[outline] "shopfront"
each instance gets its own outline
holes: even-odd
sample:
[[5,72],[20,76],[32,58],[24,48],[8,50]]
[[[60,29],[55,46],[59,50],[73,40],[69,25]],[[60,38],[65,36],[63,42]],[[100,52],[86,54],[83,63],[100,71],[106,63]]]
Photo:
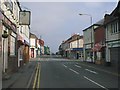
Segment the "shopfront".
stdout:
[[[108,48],[106,52],[107,53],[107,57],[106,57],[109,61],[111,66],[116,67],[117,68],[120,63],[119,64],[119,59],[120,45],[120,40],[116,40],[118,41],[114,41],[108,42],[107,46],[108,44]],[[106,61],[108,62],[107,59]]]
[[3,58],[5,70],[3,71],[10,73],[8,72],[15,71],[16,71],[17,67],[17,62],[18,64],[17,59],[18,59],[17,56],[17,38],[16,29],[16,25],[9,20],[5,15],[3,15],[3,19],[2,22],[3,28],[2,33],[7,32],[8,36],[8,37],[2,40],[4,45],[3,44],[4,48],[3,46],[4,50],[3,48]]

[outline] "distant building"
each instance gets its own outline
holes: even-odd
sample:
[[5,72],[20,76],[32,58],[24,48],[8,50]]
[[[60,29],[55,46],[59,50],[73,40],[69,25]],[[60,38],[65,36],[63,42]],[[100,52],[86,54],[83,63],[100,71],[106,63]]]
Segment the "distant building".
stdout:
[[38,38],[37,40],[37,55],[41,56],[40,55],[40,43]]
[[79,34],[75,34],[73,35],[68,39],[65,41],[63,41],[59,47],[59,54],[64,57],[70,58],[79,59],[83,60],[83,36],[77,35]]
[[50,55],[50,47],[46,46],[44,46],[44,54],[46,55]]
[[40,39],[39,38],[40,48],[40,55],[44,55],[44,40]]
[[68,41],[70,45],[69,49],[70,47],[69,51],[70,55],[68,56],[71,58],[79,59],[83,60],[83,36],[82,36],[75,34],[72,36],[70,37],[72,38]]
[[30,58],[36,58],[37,54],[37,41],[38,39],[36,35],[31,33],[30,34],[30,51],[29,49],[30,53]]

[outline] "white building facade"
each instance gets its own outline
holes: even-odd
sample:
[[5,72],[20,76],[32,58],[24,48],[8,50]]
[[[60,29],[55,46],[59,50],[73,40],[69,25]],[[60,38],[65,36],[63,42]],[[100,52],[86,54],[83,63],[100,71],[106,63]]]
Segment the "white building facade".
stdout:
[[2,30],[2,36],[6,31],[8,35],[8,37],[6,38],[2,38],[2,54],[3,68],[3,72],[10,72],[11,70],[15,70],[17,66],[17,33],[18,17],[19,17],[18,14],[17,9],[18,11],[18,4],[16,0],[0,0],[0,7],[2,15],[2,28],[1,26]]
[[36,58],[37,54],[37,49],[38,51],[37,44],[37,40],[38,40],[36,36],[37,35],[35,35],[31,33],[30,34],[30,44],[29,53],[30,51],[29,56],[31,58]]

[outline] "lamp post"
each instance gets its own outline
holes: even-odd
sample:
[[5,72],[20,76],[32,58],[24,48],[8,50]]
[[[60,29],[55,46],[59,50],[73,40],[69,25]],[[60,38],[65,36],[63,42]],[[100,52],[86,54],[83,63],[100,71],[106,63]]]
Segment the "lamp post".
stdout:
[[[82,13],[78,14],[82,16],[83,15],[89,16],[90,18],[90,24],[92,27],[92,15],[88,14],[80,14]],[[91,28],[91,49],[92,47],[92,36],[93,28]],[[92,59],[94,63],[94,51],[93,53],[93,60],[91,57],[91,61]],[[93,46],[94,46],[94,45],[93,44]]]
[[5,53],[4,49],[5,45],[5,39],[10,35],[7,33],[8,32],[4,30],[4,33],[2,34],[3,42],[3,72],[5,72],[5,61],[4,58],[5,60],[4,56],[5,57],[4,53]]
[[78,48],[77,53],[77,59],[79,59],[79,34],[77,34],[77,50]]
[[82,13],[78,14],[82,16],[83,15],[85,15],[90,17],[90,25],[92,25],[92,15],[88,14],[80,14]]

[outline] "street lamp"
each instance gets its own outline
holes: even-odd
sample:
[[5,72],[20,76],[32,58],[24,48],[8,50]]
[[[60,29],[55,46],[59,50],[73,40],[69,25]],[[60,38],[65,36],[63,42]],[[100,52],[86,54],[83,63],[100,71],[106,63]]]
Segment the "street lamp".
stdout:
[[77,53],[77,59],[79,59],[79,32],[77,35],[77,50],[78,48]]
[[[83,16],[82,15],[85,15],[90,17],[90,25],[92,26],[92,15],[89,14],[82,14],[80,13],[79,15]],[[93,31],[91,27],[91,48],[92,48],[92,31]],[[94,58],[94,52],[93,52],[93,58]],[[92,58],[91,58],[92,59]],[[94,59],[93,59],[94,60]],[[94,62],[94,61],[93,61]]]
[[85,15],[90,17],[90,25],[92,25],[92,15],[88,14],[80,14],[82,13],[78,14],[82,16],[83,15]]

